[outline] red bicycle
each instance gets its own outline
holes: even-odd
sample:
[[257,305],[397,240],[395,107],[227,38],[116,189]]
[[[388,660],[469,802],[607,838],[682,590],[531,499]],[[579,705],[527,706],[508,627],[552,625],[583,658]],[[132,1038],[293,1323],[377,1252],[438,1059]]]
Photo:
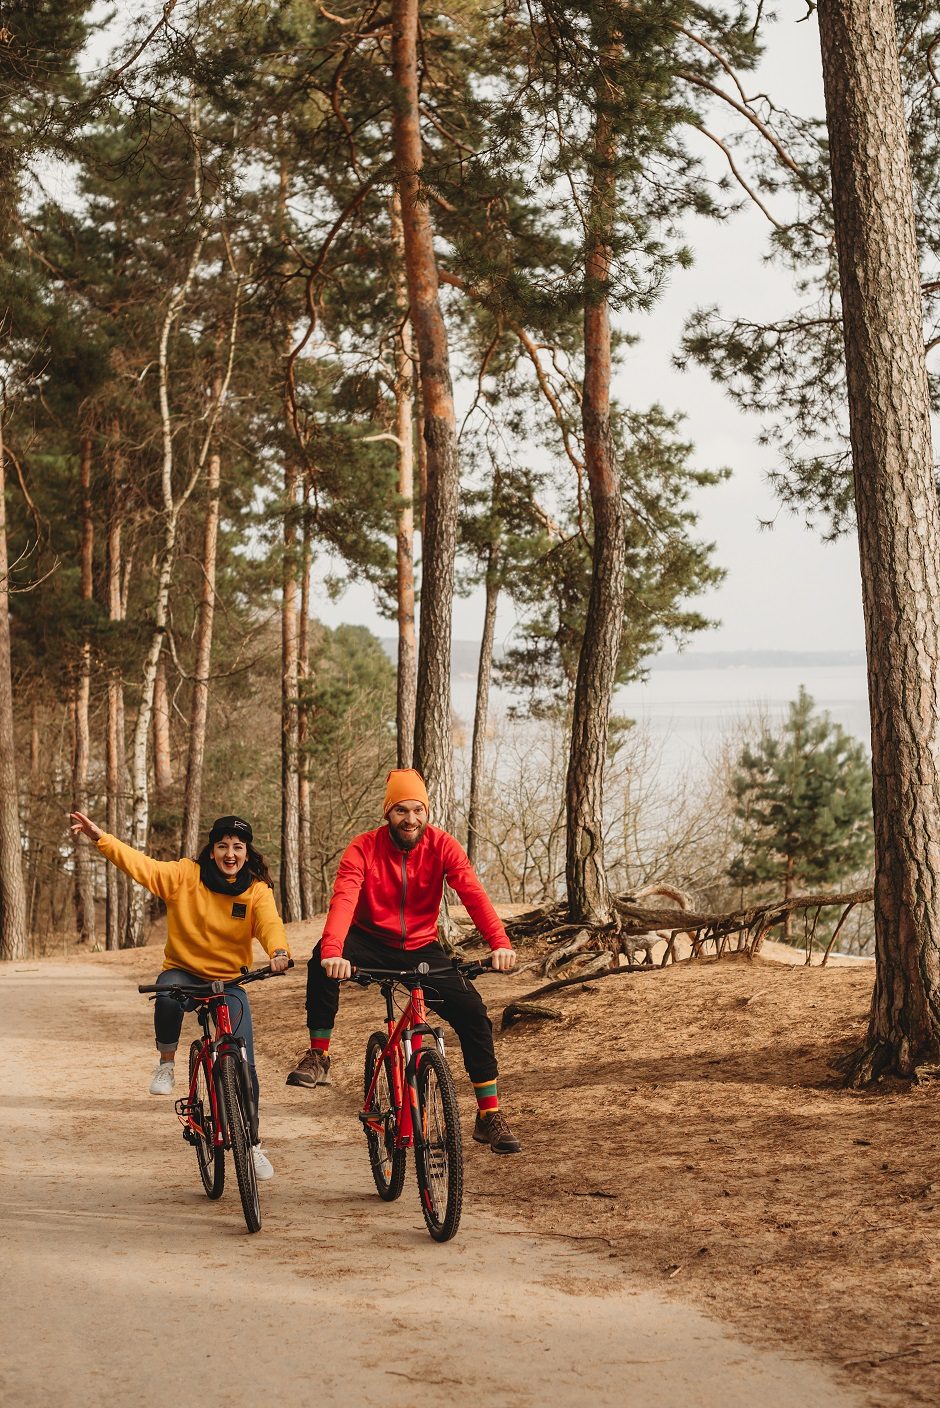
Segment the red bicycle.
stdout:
[[[208,1198],[218,1200],[224,1190],[226,1149],[232,1153],[243,1213],[249,1232],[259,1232],[261,1225],[260,1205],[251,1148],[258,1140],[258,1113],[249,1070],[244,1039],[233,1033],[224,982],[217,980],[200,984],[142,985],[137,990],[144,995],[162,993],[195,1010],[204,1035],[191,1043],[189,1055],[189,1085],[187,1097],[175,1102],[175,1111],[183,1127],[183,1138],[194,1146],[201,1180]],[[269,967],[252,971],[244,969],[238,978],[225,981],[240,985],[277,976]]]
[[[367,1041],[364,1076],[364,1101],[359,1117],[366,1135],[371,1169],[379,1196],[385,1201],[397,1200],[403,1190],[407,1148],[413,1147],[422,1214],[432,1239],[444,1243],[456,1234],[461,1216],[463,1189],[463,1149],[455,1084],[444,1053],[443,1028],[429,1025],[423,987],[433,987],[433,975],[439,971],[422,962],[417,968],[401,970],[357,968],[352,979],[363,986],[378,982],[386,1003],[386,1033],[375,1031]],[[489,963],[471,962],[452,965],[462,974],[473,978],[489,968]],[[405,988],[409,996],[399,1017],[395,1010],[395,989]],[[423,1046],[426,1036],[433,1044]]]

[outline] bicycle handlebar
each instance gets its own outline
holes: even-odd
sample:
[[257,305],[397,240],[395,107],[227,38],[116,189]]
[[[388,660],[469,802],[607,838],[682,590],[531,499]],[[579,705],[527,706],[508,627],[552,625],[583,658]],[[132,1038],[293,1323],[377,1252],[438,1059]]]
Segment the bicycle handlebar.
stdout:
[[[195,985],[172,984],[168,985],[138,985],[138,993],[155,995],[161,992],[171,995],[176,993],[191,997],[201,997],[206,998],[217,995],[212,983],[207,982]],[[242,969],[240,975],[234,978],[214,980],[224,985],[243,985],[250,982],[264,980],[284,975],[272,971],[269,966],[255,970]],[[288,970],[294,967],[294,961],[289,958],[287,968]]]
[[492,970],[490,959],[461,961],[455,960],[447,967],[432,968],[425,962],[419,963],[416,967],[404,969],[390,969],[366,967],[354,967],[350,980],[364,987],[374,982],[393,981],[414,985],[414,978],[423,979],[456,972],[471,978]]

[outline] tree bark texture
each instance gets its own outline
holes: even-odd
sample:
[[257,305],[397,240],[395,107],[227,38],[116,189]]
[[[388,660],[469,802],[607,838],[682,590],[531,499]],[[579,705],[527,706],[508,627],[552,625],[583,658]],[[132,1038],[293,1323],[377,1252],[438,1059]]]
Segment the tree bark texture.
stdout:
[[221,461],[218,452],[209,457],[207,473],[207,501],[203,537],[202,584],[198,614],[196,648],[182,825],[181,852],[183,856],[195,859],[199,851],[199,835],[203,775],[208,712],[215,597],[216,564],[220,500]]
[[414,524],[414,405],[415,377],[400,197],[396,191],[391,204],[392,233],[396,252],[396,299],[401,325],[395,348],[395,396],[399,510],[396,543],[398,648],[397,657],[397,700],[396,707],[397,763],[400,768],[411,767],[413,759],[417,670],[417,643],[415,623]]
[[489,547],[485,582],[485,613],[479,659],[472,740],[469,808],[468,813],[467,853],[472,864],[476,865],[479,855],[483,817],[482,794],[490,685],[491,681],[496,619],[500,584],[499,569],[499,542],[492,542]]
[[302,919],[315,917],[316,909],[311,838],[309,743],[310,719],[312,706],[309,658],[309,620],[312,553],[312,523],[309,511],[310,475],[305,473],[304,480],[299,623],[298,632],[298,720],[297,724],[298,778],[298,860]]
[[592,579],[575,686],[566,790],[566,887],[571,920],[580,923],[607,923],[613,915],[605,869],[603,829],[603,788],[612,694],[615,686],[622,628],[626,555],[624,512],[619,472],[614,456],[610,427],[611,337],[608,302],[612,210],[615,191],[613,165],[615,150],[609,117],[599,105],[595,124],[594,145],[596,166],[589,208],[585,250],[584,373],[582,412],[585,466],[593,513]]
[[172,767],[169,700],[164,657],[162,653],[158,660],[154,686],[153,733],[154,784],[157,797],[164,801],[173,788],[173,772]]
[[[108,666],[106,745],[106,825],[109,833],[124,840],[126,823],[125,804],[125,725],[123,683],[120,665],[112,661]],[[122,536],[124,500],[124,471],[119,448],[119,427],[112,428],[113,454],[107,549],[108,575],[107,599],[109,620],[113,628],[123,620],[125,615],[125,595],[123,587]],[[115,950],[121,947],[125,939],[127,918],[127,877],[114,865],[106,865],[106,949]]]
[[298,743],[298,590],[296,513],[297,501],[297,469],[289,458],[285,464],[282,581],[281,764],[282,775],[281,814],[280,893],[283,919],[287,922],[299,920],[302,915],[299,869]]
[[867,1042],[849,1076],[858,1085],[887,1069],[902,1076],[940,1060],[940,708],[937,695],[940,646],[940,522],[932,459],[918,252],[894,13],[890,0],[820,0],[818,11],[830,146],[836,239],[839,262],[871,712],[875,864],[876,979]]
[[422,167],[417,54],[418,0],[392,0],[392,63],[396,89],[393,113],[394,150],[401,207],[410,310],[419,357],[427,464],[427,488],[422,549],[422,593],[415,724],[414,763],[427,780],[433,822],[449,830],[453,805],[453,745],[451,721],[451,635],[458,504],[458,461],[456,422],[450,373],[448,338],[440,304],[438,272],[428,203],[419,190]]
[[[89,712],[91,673],[91,642],[88,622],[83,627],[75,690],[73,717],[74,722],[72,785],[73,806],[84,813],[88,811],[89,727]],[[80,581],[81,597],[86,609],[90,609],[94,594],[93,558],[94,552],[94,529],[91,484],[93,438],[86,433],[81,440],[80,466],[81,521],[82,529],[80,557],[81,569]],[[97,937],[95,908],[93,859],[84,838],[79,838],[74,850],[75,902],[75,927],[80,940],[94,946]]]
[[0,956],[7,961],[26,957],[28,944],[27,921],[27,900],[23,867],[12,688],[9,583],[5,498],[5,452],[2,421],[0,421]]

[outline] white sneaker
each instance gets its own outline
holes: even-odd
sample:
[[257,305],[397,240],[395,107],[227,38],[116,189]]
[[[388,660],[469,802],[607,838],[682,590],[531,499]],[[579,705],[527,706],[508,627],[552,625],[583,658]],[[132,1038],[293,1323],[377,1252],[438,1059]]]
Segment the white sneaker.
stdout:
[[253,1145],[251,1151],[255,1174],[258,1180],[268,1180],[274,1177],[274,1169],[261,1145]]
[[155,1069],[149,1088],[149,1093],[156,1095],[167,1095],[171,1093],[175,1083],[175,1062],[161,1062]]

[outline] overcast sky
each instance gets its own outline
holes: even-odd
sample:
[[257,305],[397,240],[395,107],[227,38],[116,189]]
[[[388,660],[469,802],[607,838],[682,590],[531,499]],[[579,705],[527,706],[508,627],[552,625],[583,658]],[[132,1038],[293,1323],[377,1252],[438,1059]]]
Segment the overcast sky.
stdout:
[[[696,260],[692,270],[677,272],[653,315],[638,328],[642,341],[627,353],[616,380],[617,397],[635,408],[654,401],[685,413],[687,435],[702,466],[727,465],[732,471],[731,480],[697,495],[702,537],[716,543],[716,558],[728,571],[724,584],[697,601],[719,627],[694,639],[692,651],[765,649],[830,650],[862,649],[864,644],[857,548],[854,536],[829,545],[778,506],[766,476],[774,466],[773,450],[758,445],[759,422],[740,413],[703,370],[677,371],[671,364],[685,318],[694,307],[716,303],[726,314],[784,311],[796,303],[787,275],[764,264],[768,225],[757,211],[748,211],[719,226],[701,220],[689,233]],[[770,91],[784,104],[805,113],[823,112],[818,36],[814,19],[797,24],[806,4],[785,0],[766,62],[747,87],[749,92]],[[393,623],[375,621],[371,592],[356,586],[334,605],[317,598],[313,610],[331,626],[347,620],[371,624],[381,634],[392,634]],[[455,604],[454,637],[479,639],[483,598],[478,594]],[[499,635],[503,644],[511,634],[514,619],[510,607],[500,614]],[[761,531],[759,523],[775,521],[772,531]]]

